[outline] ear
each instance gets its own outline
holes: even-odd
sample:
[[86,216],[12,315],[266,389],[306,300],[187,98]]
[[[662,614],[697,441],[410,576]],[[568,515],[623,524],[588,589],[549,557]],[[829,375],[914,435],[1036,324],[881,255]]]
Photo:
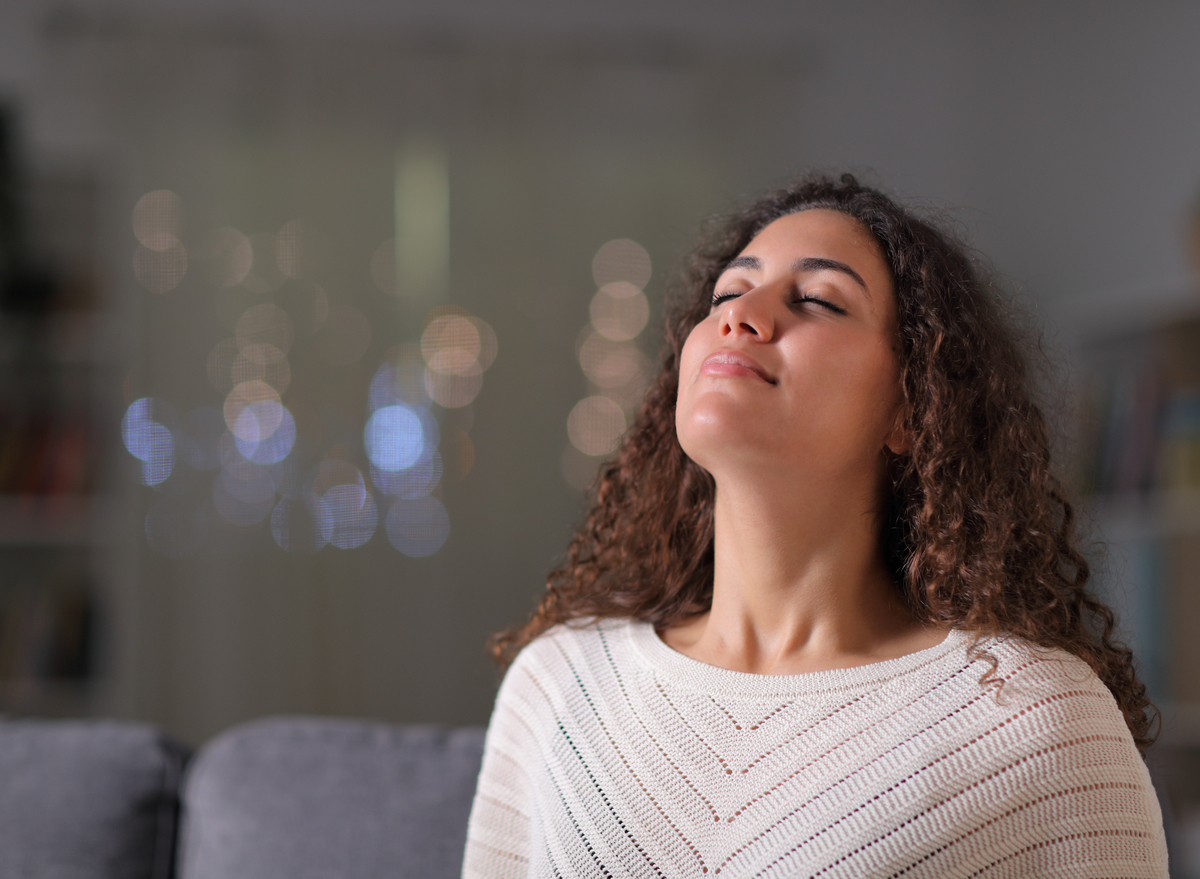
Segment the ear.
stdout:
[[900,406],[897,411],[891,430],[885,439],[885,447],[897,456],[907,454],[911,447],[910,436],[905,424],[907,411],[906,407]]

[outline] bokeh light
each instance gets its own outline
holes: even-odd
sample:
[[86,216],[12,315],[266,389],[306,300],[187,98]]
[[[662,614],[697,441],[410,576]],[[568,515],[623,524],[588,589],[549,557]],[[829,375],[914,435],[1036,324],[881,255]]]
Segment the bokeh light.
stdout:
[[651,275],[651,260],[646,250],[639,243],[626,239],[619,239],[608,242],[599,248],[593,259],[592,269],[595,282],[599,288],[614,282],[624,282],[641,289],[646,285]]
[[162,189],[146,193],[136,202],[132,215],[132,225],[135,236],[142,246],[151,251],[160,252],[168,251],[180,243],[183,223],[183,201],[177,194],[169,190]]
[[645,371],[644,363],[646,358],[636,346],[629,341],[617,342],[589,329],[585,333],[578,354],[580,365],[588,380],[600,388],[617,388],[629,384]]
[[572,409],[567,421],[568,435],[575,448],[587,455],[600,456],[608,454],[615,450],[626,427],[625,414],[621,407],[611,399],[603,396],[591,396],[583,399]]
[[373,536],[378,524],[377,508],[372,493],[358,486],[340,484],[327,490],[322,498],[333,529],[328,542],[342,549],[352,549],[361,546]]
[[429,398],[444,408],[461,408],[473,402],[482,388],[483,373],[494,361],[498,348],[495,333],[487,323],[456,306],[443,306],[430,312],[421,340],[421,352],[427,367],[424,378],[424,387]]
[[456,408],[466,406],[473,402],[482,388],[482,372],[476,364],[474,371],[466,374],[445,374],[430,370],[426,370],[424,386],[429,398],[444,408]]
[[175,442],[171,431],[157,419],[155,409],[163,409],[162,405],[147,397],[136,400],[129,406],[123,416],[121,426],[123,442],[130,454],[141,462],[142,482],[147,485],[158,485],[170,476],[175,464]]
[[590,305],[591,323],[598,333],[611,340],[622,341],[631,339],[638,335],[646,325],[649,315],[649,305],[645,295],[639,288],[626,282],[617,281],[603,286],[594,296]]
[[270,343],[252,343],[241,349],[229,367],[230,383],[234,385],[256,380],[263,381],[272,386],[279,394],[283,394],[290,384],[291,378],[290,365],[284,352]]
[[449,535],[449,517],[442,503],[435,497],[419,497],[410,499],[398,499],[390,509],[384,523],[389,542],[400,552],[411,557],[427,557],[440,549]]
[[270,400],[252,403],[244,408],[238,418],[238,429],[233,431],[239,452],[248,460],[261,465],[275,464],[283,460],[291,453],[296,437],[296,430],[294,418],[287,408]]
[[379,491],[392,497],[407,498],[423,497],[432,493],[440,482],[443,472],[443,464],[439,452],[435,449],[424,455],[410,467],[397,471],[382,470],[372,465],[370,473],[372,482]]
[[322,518],[321,533],[329,533],[328,542],[340,548],[349,549],[362,545],[373,535],[378,523],[377,507],[360,471],[348,462],[337,459],[326,459],[317,466],[311,478],[309,509]]
[[421,342],[422,353],[429,368],[436,372],[447,375],[465,375],[481,371],[479,357],[482,350],[480,336],[475,324],[464,316],[456,315],[445,315],[430,321],[422,335]]
[[367,455],[373,465],[382,471],[395,472],[412,467],[421,457],[426,449],[423,423],[417,412],[402,403],[379,408],[370,417],[364,430],[364,444]]
[[[259,442],[274,431],[278,426],[282,417],[282,407],[278,393],[268,384],[259,380],[253,380],[236,385],[226,398],[223,409],[226,425],[238,438],[253,442]],[[253,404],[271,403],[275,406],[256,407],[252,418],[242,419],[243,412]]]
[[203,269],[210,279],[221,287],[226,288],[238,285],[246,278],[253,265],[253,250],[249,239],[239,230],[229,225],[212,231],[204,240],[196,256],[204,262]]

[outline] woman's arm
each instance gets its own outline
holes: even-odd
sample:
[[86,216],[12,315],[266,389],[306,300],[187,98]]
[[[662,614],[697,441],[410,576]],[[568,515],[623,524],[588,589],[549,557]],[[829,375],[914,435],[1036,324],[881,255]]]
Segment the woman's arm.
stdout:
[[462,879],[518,879],[527,875],[529,862],[532,804],[529,771],[531,756],[528,752],[535,738],[522,716],[521,705],[525,700],[515,679],[525,676],[519,665],[513,665],[501,686],[486,737],[482,767],[469,821]]

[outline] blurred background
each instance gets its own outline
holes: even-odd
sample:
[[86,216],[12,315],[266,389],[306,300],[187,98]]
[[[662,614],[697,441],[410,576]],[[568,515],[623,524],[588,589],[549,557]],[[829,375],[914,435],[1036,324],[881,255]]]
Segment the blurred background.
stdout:
[[246,719],[277,713],[333,714],[449,724],[486,723],[497,679],[483,651],[487,635],[527,614],[583,511],[584,488],[619,436],[656,361],[665,285],[705,218],[809,167],[852,170],[944,215],[985,253],[1032,312],[1066,384],[1064,466],[1108,552],[1096,552],[1101,582],[1166,719],[1161,761],[1170,771],[1177,848],[1200,860],[1200,572],[1200,118],[1200,8],[1188,3],[624,2],[301,0],[5,0],[0,22],[0,712],[146,719],[193,746]]

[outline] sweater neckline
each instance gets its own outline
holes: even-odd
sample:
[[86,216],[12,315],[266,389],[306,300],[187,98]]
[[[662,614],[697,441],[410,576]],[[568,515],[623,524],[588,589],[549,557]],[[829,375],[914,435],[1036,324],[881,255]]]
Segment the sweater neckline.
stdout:
[[870,688],[927,666],[967,643],[970,634],[953,628],[941,643],[900,657],[848,668],[786,675],[769,675],[735,671],[707,664],[678,652],[664,643],[649,622],[628,621],[625,632],[641,664],[657,674],[691,690],[729,696],[765,697],[807,695],[822,692]]

